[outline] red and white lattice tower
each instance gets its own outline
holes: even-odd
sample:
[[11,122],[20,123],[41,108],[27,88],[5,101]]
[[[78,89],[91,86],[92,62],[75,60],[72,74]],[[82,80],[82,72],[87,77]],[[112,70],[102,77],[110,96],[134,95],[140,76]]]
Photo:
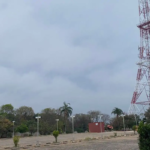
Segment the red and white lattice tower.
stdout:
[[150,0],[139,0],[139,13],[140,23],[138,26],[138,27],[140,30],[140,45],[138,49],[139,49],[139,62],[137,63],[138,67],[137,78],[136,77],[137,82],[135,90],[132,97],[131,104],[129,110],[129,114],[139,114],[146,110],[150,105]]

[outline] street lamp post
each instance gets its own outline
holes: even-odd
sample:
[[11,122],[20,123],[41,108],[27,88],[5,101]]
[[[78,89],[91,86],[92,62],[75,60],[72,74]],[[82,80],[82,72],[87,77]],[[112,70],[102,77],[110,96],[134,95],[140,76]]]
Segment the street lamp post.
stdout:
[[42,116],[39,116],[35,117],[37,120],[37,137],[39,134],[39,120],[41,117]]
[[58,123],[59,119],[56,119],[57,125],[57,132],[58,130]]
[[122,115],[123,119],[123,123],[124,129],[124,137],[125,135],[125,127],[124,116],[126,115]]
[[14,125],[15,121],[13,121],[13,138],[14,136]]
[[101,123],[101,117],[104,115],[102,114],[99,115],[100,119],[100,127],[101,137],[102,135],[102,123],[101,125],[102,121]]
[[[39,116],[35,117],[37,120],[37,138],[39,135],[39,120],[41,117],[42,116]],[[37,140],[37,145],[39,145],[38,138]]]
[[76,116],[71,116],[72,120],[72,128],[73,138],[73,142],[74,140],[74,117]]

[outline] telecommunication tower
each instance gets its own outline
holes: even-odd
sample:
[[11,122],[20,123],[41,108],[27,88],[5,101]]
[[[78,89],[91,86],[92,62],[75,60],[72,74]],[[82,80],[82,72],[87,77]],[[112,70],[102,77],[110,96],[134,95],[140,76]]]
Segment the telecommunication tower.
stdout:
[[129,110],[129,114],[140,114],[144,112],[150,104],[150,0],[139,0],[139,24],[137,27],[139,28],[140,32],[140,45],[138,49],[139,51],[139,62],[137,63],[138,67],[137,75],[136,80],[137,81],[135,91],[134,91]]

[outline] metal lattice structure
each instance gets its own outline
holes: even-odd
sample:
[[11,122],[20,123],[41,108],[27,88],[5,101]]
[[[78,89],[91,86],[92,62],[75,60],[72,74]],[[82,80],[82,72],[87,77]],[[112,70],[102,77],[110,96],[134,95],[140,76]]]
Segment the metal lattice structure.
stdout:
[[[131,101],[131,105],[129,109],[129,114],[139,114],[143,112],[150,104],[150,0],[139,0],[139,20],[140,22],[138,26],[137,26],[140,30],[140,45],[138,49],[139,49],[139,62],[137,63],[138,67],[137,77],[136,80],[137,82],[135,90]],[[145,98],[140,99],[142,96],[142,94],[146,95]]]

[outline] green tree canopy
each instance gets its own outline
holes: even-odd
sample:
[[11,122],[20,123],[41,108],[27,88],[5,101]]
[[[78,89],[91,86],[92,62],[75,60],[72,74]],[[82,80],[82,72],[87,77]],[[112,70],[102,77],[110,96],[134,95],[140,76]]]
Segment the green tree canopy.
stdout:
[[66,131],[66,122],[68,117],[72,115],[72,113],[73,109],[69,106],[70,105],[64,102],[62,107],[59,108],[59,109],[61,113],[61,115],[62,113],[65,119],[65,133]]
[[25,120],[29,120],[33,119],[34,115],[34,111],[33,111],[32,107],[23,106],[19,108],[16,110],[16,114],[17,118],[16,116],[17,119],[18,117],[20,122],[24,122]]
[[28,127],[24,124],[20,124],[22,125],[18,126],[16,130],[21,133],[24,133],[28,131]]
[[116,107],[116,108],[113,109],[112,114],[116,115],[117,119],[119,115],[120,116],[122,113],[123,115],[123,111],[120,109]]
[[15,117],[14,112],[14,107],[10,104],[4,104],[6,105],[2,105],[0,109],[0,114],[11,121],[13,121]]
[[69,106],[70,105],[64,102],[63,104],[65,104],[63,106],[59,108],[61,113],[62,114],[66,117],[70,117],[68,116],[72,115],[72,113],[73,109]]
[[36,132],[37,128],[37,124],[35,120],[30,120],[26,122],[27,128],[28,126],[28,131],[29,131],[31,135],[35,132]]
[[89,114],[76,114],[74,120],[74,125],[75,131],[80,132],[78,133],[83,132],[90,130],[88,129],[88,125],[91,121],[91,119]]
[[47,108],[43,109],[41,113],[44,114],[55,114],[56,112],[57,111],[53,108]]
[[12,133],[12,125],[13,127],[12,121],[11,123],[8,119],[1,117],[0,120],[0,137],[7,137],[8,132],[9,133]]
[[6,105],[2,105],[0,109],[0,113],[5,114],[13,114],[14,110],[14,107],[10,104],[4,104]]
[[150,123],[150,109],[149,107],[145,113],[146,121],[148,123]]
[[16,110],[17,115],[24,116],[34,116],[34,112],[32,108],[32,107],[23,106],[21,107],[20,108]]

